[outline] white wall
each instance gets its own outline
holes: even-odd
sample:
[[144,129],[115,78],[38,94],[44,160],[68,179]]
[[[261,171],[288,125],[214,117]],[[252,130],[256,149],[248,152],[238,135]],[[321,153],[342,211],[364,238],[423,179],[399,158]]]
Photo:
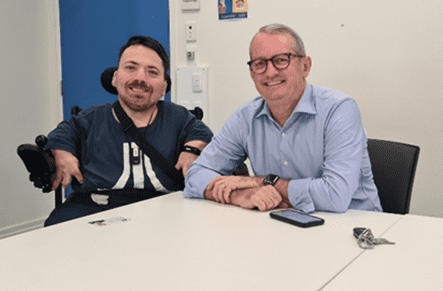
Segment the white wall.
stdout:
[[[344,91],[354,97],[361,110],[364,124],[370,138],[386,139],[414,144],[422,147],[411,202],[411,213],[443,217],[443,149],[441,145],[443,141],[443,81],[443,2],[432,0],[375,0],[371,1],[321,0],[302,1],[298,0],[249,0],[248,20],[235,21],[218,21],[217,0],[201,0],[199,13],[182,13],[180,0],[170,0],[171,48],[172,73],[177,67],[192,66],[209,66],[209,124],[216,134],[237,107],[258,95],[249,74],[246,63],[249,59],[248,47],[251,39],[261,26],[271,23],[283,23],[295,29],[304,40],[308,55],[313,58],[313,65],[308,82]],[[190,20],[198,21],[198,39],[196,44],[188,45],[185,40],[185,23]],[[186,46],[197,46],[196,63],[187,63],[185,57]]]
[[0,131],[0,142],[1,146],[0,157],[0,238],[12,234],[42,226],[43,220],[47,217],[54,206],[54,194],[44,194],[32,186],[28,179],[29,175],[20,159],[16,153],[17,145],[24,143],[34,143],[34,138],[39,134],[46,134],[62,120],[60,85],[60,51],[58,5],[58,0],[0,0],[0,98],[1,102],[0,111],[1,124]]

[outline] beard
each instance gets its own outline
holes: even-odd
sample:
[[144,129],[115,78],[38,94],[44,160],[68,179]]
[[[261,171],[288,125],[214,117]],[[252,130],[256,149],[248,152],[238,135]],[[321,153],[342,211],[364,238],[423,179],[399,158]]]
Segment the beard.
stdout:
[[149,101],[144,99],[144,97],[139,95],[131,96],[122,95],[121,94],[120,99],[130,110],[137,112],[144,112],[148,110],[154,105],[149,103]]
[[[151,98],[153,94],[153,88],[148,86],[145,82],[138,82],[137,80],[125,85],[125,90],[124,94],[120,94],[121,100],[127,107],[133,111],[138,112],[142,112],[146,111],[156,104],[151,104]],[[145,95],[135,93],[133,90],[139,90],[144,91]],[[146,96],[146,94],[147,93],[150,95]]]

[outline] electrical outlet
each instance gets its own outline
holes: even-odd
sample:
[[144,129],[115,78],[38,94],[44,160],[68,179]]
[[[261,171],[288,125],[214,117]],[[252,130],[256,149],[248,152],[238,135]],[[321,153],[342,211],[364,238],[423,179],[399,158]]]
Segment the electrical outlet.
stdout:
[[195,59],[195,51],[193,50],[187,50],[186,55],[187,60],[190,61],[194,61]]
[[181,105],[189,110],[190,109],[191,109],[189,102],[189,101],[182,100],[181,102],[180,100],[180,105]]

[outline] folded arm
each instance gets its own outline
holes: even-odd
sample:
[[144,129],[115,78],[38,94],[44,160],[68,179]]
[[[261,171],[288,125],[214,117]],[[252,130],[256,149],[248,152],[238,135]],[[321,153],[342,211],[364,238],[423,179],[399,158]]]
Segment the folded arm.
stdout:
[[238,206],[247,209],[252,209],[257,208],[261,211],[271,210],[277,208],[286,208],[290,206],[288,198],[287,189],[288,181],[280,180],[273,186],[263,184],[263,177],[228,176],[219,176],[212,180],[206,189],[204,195],[205,199],[215,201],[224,204],[229,204]]

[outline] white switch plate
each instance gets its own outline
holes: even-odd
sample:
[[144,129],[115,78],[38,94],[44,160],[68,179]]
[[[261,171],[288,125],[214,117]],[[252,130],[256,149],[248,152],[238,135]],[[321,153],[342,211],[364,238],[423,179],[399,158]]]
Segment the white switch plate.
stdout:
[[200,8],[200,0],[181,0],[182,4],[182,10],[199,10]]
[[194,21],[189,21],[187,22],[186,23],[185,29],[186,41],[189,42],[193,42],[197,41],[197,23]]
[[[176,93],[177,98],[176,103],[181,104],[189,109],[193,109],[197,106],[203,110],[203,122],[209,126],[209,121],[208,114],[209,116],[208,97],[208,67],[181,67],[176,70]],[[200,91],[195,91],[195,87],[199,87]]]

